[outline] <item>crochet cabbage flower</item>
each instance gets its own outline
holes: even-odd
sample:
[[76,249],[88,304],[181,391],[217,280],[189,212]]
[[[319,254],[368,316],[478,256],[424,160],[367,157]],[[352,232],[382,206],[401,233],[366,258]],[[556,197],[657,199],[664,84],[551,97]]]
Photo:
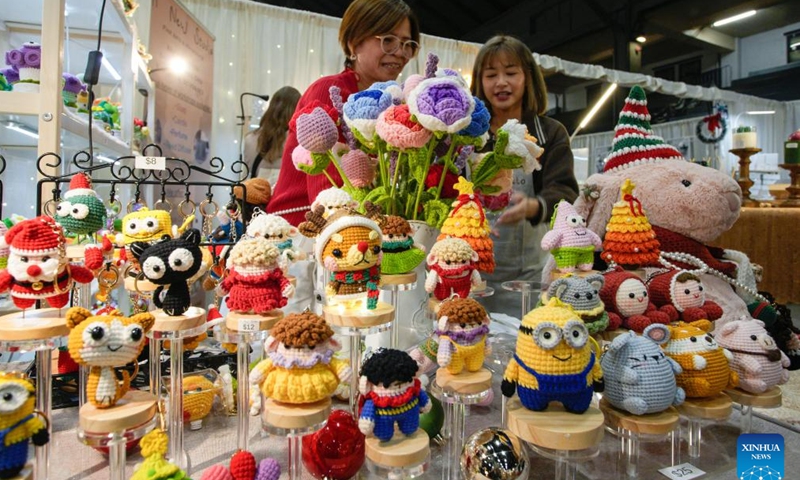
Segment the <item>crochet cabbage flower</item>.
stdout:
[[373,139],[375,132],[375,127],[378,117],[381,113],[392,105],[392,93],[376,89],[371,88],[353,94],[348,98],[343,107],[345,122],[350,129],[359,141],[370,147],[373,145]]
[[339,133],[335,122],[322,108],[317,107],[310,113],[305,113],[298,116],[296,120],[296,134],[299,145],[313,153],[325,153],[335,145],[339,137]]
[[407,104],[393,105],[379,115],[376,127],[376,131],[379,137],[385,141],[389,146],[397,149],[420,148],[424,146],[431,138],[432,132],[426,129],[420,124],[413,121]]
[[459,135],[473,137],[481,137],[488,132],[490,125],[490,120],[491,116],[483,101],[476,97],[474,97],[475,107],[473,112],[472,112],[470,124],[465,128],[457,133]]
[[515,119],[506,122],[500,129],[508,133],[508,143],[503,153],[507,155],[519,157],[523,159],[522,169],[527,174],[531,174],[533,171],[541,169],[541,165],[537,159],[543,154],[544,150],[537,145],[537,139],[527,133],[527,127]]
[[465,128],[470,124],[475,106],[474,98],[466,87],[462,85],[456,78],[449,76],[426,79],[410,92],[407,102],[411,113],[415,116],[416,120],[426,128],[434,132],[455,133]]
[[24,64],[19,66],[19,68],[28,68],[39,69],[41,64],[41,46],[34,42],[27,42],[22,46],[20,50],[23,54]]

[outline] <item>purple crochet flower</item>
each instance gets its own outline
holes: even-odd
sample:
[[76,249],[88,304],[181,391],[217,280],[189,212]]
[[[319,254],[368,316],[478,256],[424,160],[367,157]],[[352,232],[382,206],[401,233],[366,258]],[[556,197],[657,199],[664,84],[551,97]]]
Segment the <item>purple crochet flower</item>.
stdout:
[[24,65],[20,65],[19,68],[32,68],[36,69],[40,68],[41,60],[41,47],[39,44],[32,42],[27,42],[20,49],[24,57]]
[[438,65],[439,59],[436,54],[431,52],[427,57],[425,73],[425,78],[431,78],[435,76]]
[[475,106],[475,101],[469,90],[453,77],[435,77],[424,80],[411,92],[407,101],[411,113],[415,116],[417,121],[430,131],[438,132],[455,133],[465,128],[470,124]]
[[375,127],[379,114],[392,105],[392,94],[376,89],[368,89],[363,91],[352,94],[344,105],[344,116],[345,122],[350,129],[363,144],[371,147],[374,142]]
[[64,82],[63,90],[70,93],[77,94],[81,92],[85,87],[84,85],[78,77],[67,72],[64,72],[62,75]]
[[465,171],[466,166],[468,158],[474,153],[474,146],[470,145],[466,145],[461,148],[454,162],[454,166],[461,172]]
[[11,67],[0,70],[0,74],[3,74],[5,77],[7,82],[11,84],[15,83],[19,81],[19,72],[12,67]]
[[13,49],[6,52],[5,55],[5,60],[6,64],[12,67],[17,71],[20,66],[24,66],[24,53],[19,50]]
[[[341,95],[341,89],[337,86],[334,85],[329,88],[329,93],[333,106],[338,113],[340,118],[343,118],[343,101]],[[355,137],[345,122],[341,122],[340,128],[343,136],[348,146],[352,150],[358,149],[358,146]]]
[[474,96],[475,108],[472,113],[470,125],[458,132],[458,135],[462,135],[472,137],[479,137],[486,133],[489,129],[491,116],[483,101]]
[[299,145],[303,147],[307,150],[314,153],[324,153],[331,149],[336,143],[338,139],[338,130],[334,121],[322,108],[317,107],[310,113],[300,115],[296,120],[296,133]]

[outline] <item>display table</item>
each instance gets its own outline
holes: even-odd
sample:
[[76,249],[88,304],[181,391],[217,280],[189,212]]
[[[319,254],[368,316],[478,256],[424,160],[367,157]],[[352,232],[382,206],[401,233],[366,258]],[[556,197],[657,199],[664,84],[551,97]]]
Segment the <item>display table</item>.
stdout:
[[747,208],[743,207],[739,218],[732,228],[717,239],[712,245],[741,251],[748,255],[750,261],[763,267],[763,280],[758,286],[759,290],[769,291],[779,303],[800,303],[800,253],[793,241],[800,237],[800,209],[792,208]]

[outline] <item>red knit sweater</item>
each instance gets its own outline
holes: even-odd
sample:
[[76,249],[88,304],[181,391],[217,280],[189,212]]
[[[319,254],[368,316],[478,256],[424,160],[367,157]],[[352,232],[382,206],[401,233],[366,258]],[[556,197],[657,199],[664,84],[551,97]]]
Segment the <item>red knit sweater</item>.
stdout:
[[[313,176],[297,170],[292,163],[292,153],[298,143],[295,129],[289,128],[284,148],[278,181],[274,187],[272,197],[267,207],[268,213],[299,207],[310,206],[319,192],[331,186],[327,178],[322,174]],[[357,81],[359,76],[351,69],[346,69],[341,73],[321,78],[310,85],[297,104],[296,110],[300,110],[315,100],[326,105],[331,105],[329,88],[334,85],[340,88],[343,101],[346,101],[349,95],[358,91]],[[282,215],[288,222],[295,226],[305,220],[305,210]],[[342,180],[332,163],[327,169],[327,173],[341,186]],[[340,134],[340,142],[344,140]]]

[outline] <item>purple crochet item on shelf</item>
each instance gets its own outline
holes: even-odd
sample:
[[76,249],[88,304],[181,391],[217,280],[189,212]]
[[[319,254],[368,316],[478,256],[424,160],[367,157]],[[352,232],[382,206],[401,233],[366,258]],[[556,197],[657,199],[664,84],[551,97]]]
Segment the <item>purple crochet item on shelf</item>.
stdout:
[[41,46],[38,44],[32,42],[28,42],[21,47],[20,50],[23,54],[24,58],[24,65],[21,65],[20,68],[40,68],[41,62]]
[[296,121],[296,132],[299,145],[311,152],[316,153],[324,153],[333,148],[338,139],[338,130],[334,121],[322,108],[317,107],[311,113],[305,114],[301,114]]
[[265,458],[260,462],[258,466],[256,475],[254,480],[278,480],[280,476],[281,471],[279,463],[275,460],[271,458]]
[[81,91],[85,89],[85,85],[83,83],[78,77],[67,72],[65,72],[61,75],[64,81],[64,85],[63,89],[64,91],[76,94],[80,93]]
[[0,70],[0,74],[4,75],[8,83],[11,84],[15,83],[19,81],[19,73],[14,67],[11,67]]
[[455,77],[436,77],[424,80],[411,92],[407,101],[411,113],[415,116],[417,121],[430,131],[454,133],[466,128],[470,125],[475,107],[474,98],[466,87],[460,84]]
[[24,55],[22,51],[14,49],[5,52],[5,60],[6,64],[12,67],[17,71],[20,67],[24,67]]
[[438,66],[439,59],[437,55],[433,53],[429,53],[426,61],[425,78],[432,78],[435,76]]

